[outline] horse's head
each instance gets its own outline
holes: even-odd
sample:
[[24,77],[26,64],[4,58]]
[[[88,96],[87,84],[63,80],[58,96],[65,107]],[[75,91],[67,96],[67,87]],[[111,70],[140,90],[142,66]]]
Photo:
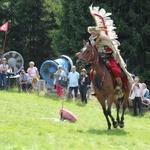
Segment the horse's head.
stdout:
[[86,42],[85,44],[84,42],[84,47],[80,50],[82,51],[76,54],[76,55],[78,58],[77,63],[85,63],[83,62],[89,63],[93,63],[97,61],[98,59],[98,54],[95,48],[94,46],[93,48],[93,46],[88,43],[90,42]]

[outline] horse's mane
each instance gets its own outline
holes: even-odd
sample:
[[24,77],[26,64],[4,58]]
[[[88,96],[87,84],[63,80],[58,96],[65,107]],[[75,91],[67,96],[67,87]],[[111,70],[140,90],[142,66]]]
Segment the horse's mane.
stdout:
[[[94,79],[96,87],[101,91],[103,90],[102,83],[101,81],[100,83],[100,81],[102,77],[98,75],[96,75]],[[106,63],[98,52],[96,48],[94,47],[97,52],[97,54],[99,58],[99,63],[102,67],[102,68],[106,67]]]
[[[106,64],[106,63],[101,56],[98,51],[96,47],[94,46],[92,46],[95,50],[96,51],[98,56],[99,56],[99,63],[103,66],[107,65]],[[90,46],[90,41],[89,44]]]
[[103,59],[99,53],[98,52],[99,58],[99,62],[102,66],[106,66],[106,63]]

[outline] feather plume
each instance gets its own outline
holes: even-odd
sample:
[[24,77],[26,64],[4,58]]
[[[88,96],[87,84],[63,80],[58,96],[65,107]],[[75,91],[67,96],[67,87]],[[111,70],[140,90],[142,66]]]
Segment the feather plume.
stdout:
[[89,6],[90,12],[94,19],[97,27],[105,27],[105,30],[100,31],[102,32],[102,33],[107,35],[112,41],[112,42],[116,49],[118,49],[118,46],[121,44],[115,39],[118,39],[118,37],[115,31],[116,28],[114,24],[112,19],[109,17],[113,14],[112,13],[106,12],[104,8],[94,7],[91,4],[90,8]]

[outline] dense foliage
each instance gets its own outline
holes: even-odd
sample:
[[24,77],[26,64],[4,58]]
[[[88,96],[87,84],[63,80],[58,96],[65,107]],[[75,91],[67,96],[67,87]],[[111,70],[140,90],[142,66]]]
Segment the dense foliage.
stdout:
[[[131,3],[127,0],[114,0],[108,1],[100,0],[78,0],[74,1],[70,0],[37,0],[33,1],[27,0],[26,1],[22,0],[14,1],[16,0],[1,0],[0,5],[0,25],[1,25],[8,20],[12,20],[9,24],[9,31],[7,37],[7,41],[5,51],[13,50],[18,51],[22,55],[25,60],[25,67],[27,67],[30,60],[34,60],[36,62],[36,66],[40,67],[43,62],[48,59],[56,58],[57,55],[65,54],[70,56],[74,60],[75,53],[79,51],[82,47],[82,39],[88,39],[89,35],[87,32],[87,27],[90,25],[94,25],[94,21],[89,11],[89,7],[93,2],[93,5],[105,8],[107,12],[112,12],[112,17],[117,28],[116,31],[119,37],[119,41],[121,42],[120,50],[121,48],[121,54],[127,63],[128,70],[134,74],[142,76],[142,81],[150,85],[150,72],[149,68],[150,62],[150,50],[149,42],[150,28],[150,20],[149,18],[150,14],[149,10],[150,8],[150,4],[148,0],[133,0]],[[4,32],[0,32],[0,48],[2,48],[4,36]]]

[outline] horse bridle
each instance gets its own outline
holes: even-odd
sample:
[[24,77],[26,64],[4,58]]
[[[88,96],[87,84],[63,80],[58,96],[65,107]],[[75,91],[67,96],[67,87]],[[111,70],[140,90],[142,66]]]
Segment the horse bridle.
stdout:
[[[96,49],[97,51],[96,47],[91,46],[93,45],[87,45],[90,46],[90,50],[92,50],[92,51],[87,61],[92,64],[96,64],[95,65],[99,62],[99,58],[98,56],[97,60],[89,62],[91,61],[89,61],[93,56],[94,58],[94,48],[96,52]],[[106,70],[105,67],[102,75],[101,83],[100,84],[102,85],[104,81],[106,73]],[[82,59],[83,59],[83,58],[82,57]]]
[[99,58],[98,58],[94,61],[90,61],[90,59],[94,57],[94,47],[96,51],[96,48],[91,45],[87,45],[89,46],[91,51],[92,51],[90,54],[89,59],[88,57],[87,61],[92,64],[99,62]]

